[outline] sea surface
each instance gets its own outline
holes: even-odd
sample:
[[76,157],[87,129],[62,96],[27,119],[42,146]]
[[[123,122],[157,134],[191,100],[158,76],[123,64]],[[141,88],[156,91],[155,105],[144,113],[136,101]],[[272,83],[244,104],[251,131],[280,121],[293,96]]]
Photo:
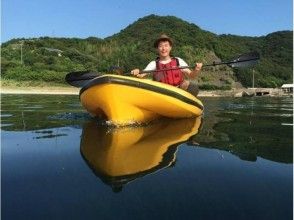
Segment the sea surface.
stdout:
[[156,121],[146,126],[136,126],[116,129],[107,122],[91,118],[80,104],[78,96],[48,95],[2,95],[1,100],[1,220],[34,219],[179,219],[293,219],[293,98],[256,97],[250,98],[201,98],[205,107],[204,115],[200,118],[176,120],[164,119]]

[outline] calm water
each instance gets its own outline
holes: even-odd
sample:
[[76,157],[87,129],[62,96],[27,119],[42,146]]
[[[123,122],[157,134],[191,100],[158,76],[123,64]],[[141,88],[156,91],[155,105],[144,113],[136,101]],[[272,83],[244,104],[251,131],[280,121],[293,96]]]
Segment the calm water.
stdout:
[[293,219],[293,110],[293,98],[203,98],[205,113],[202,119],[178,120],[160,120],[146,127],[135,127],[120,129],[108,127],[90,118],[80,105],[77,96],[13,95],[2,95],[1,123],[1,209],[2,219],[181,219]]

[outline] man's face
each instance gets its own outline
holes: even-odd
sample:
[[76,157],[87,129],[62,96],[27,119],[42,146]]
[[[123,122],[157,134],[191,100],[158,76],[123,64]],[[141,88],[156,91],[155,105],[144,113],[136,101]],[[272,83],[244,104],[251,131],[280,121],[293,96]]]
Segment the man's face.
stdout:
[[158,51],[158,53],[160,57],[166,57],[170,55],[170,52],[172,48],[169,42],[170,41],[163,41],[159,42],[157,49]]

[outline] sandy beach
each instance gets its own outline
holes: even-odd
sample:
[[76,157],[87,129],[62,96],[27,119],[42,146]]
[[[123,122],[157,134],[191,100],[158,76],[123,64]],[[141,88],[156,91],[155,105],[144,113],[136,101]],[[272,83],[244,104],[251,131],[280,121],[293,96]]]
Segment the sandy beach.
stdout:
[[79,93],[80,88],[70,87],[10,87],[2,86],[1,89],[1,94],[43,94],[62,95],[78,95]]

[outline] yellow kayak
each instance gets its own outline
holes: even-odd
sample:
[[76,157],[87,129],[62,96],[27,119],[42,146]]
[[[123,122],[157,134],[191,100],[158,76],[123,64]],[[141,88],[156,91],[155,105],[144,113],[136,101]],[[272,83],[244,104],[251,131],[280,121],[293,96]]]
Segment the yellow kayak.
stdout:
[[140,79],[132,77],[108,74],[94,78],[81,89],[80,94],[80,100],[85,109],[93,116],[102,117],[117,125],[126,125],[136,123],[144,123],[149,122],[160,117],[177,118],[187,118],[199,116],[203,113],[203,103],[191,94],[179,88],[169,85],[147,79]]
[[167,119],[159,120],[147,126],[131,127],[120,128],[110,130],[105,126],[98,127],[94,121],[87,123],[83,128],[80,150],[83,157],[87,163],[95,173],[99,177],[105,182],[113,186],[117,186],[122,185],[135,179],[140,177],[170,166],[175,163],[177,146],[181,143],[188,140],[192,136],[197,134],[201,123],[201,117],[196,118],[171,120]]

